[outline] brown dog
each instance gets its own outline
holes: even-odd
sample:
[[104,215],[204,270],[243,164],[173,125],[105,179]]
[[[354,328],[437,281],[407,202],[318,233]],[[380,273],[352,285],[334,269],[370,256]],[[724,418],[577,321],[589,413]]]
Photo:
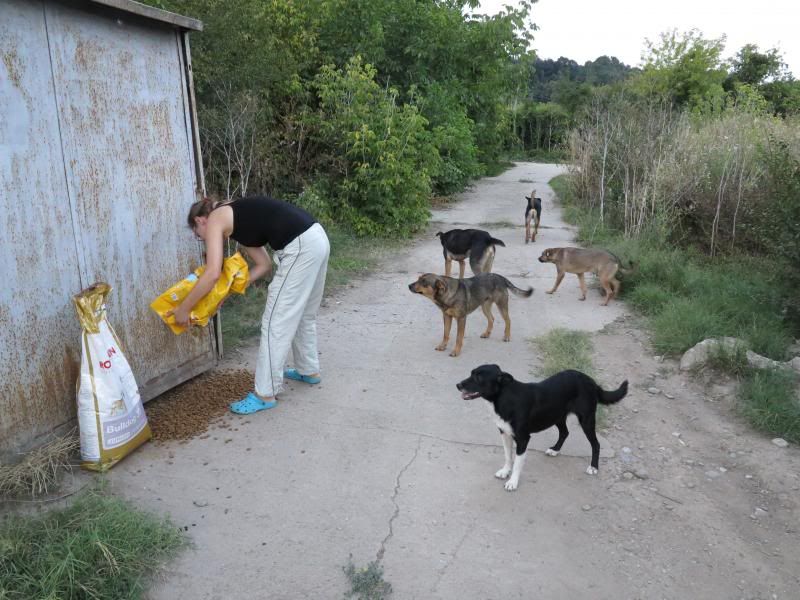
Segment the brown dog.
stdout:
[[555,264],[557,268],[557,277],[554,287],[545,293],[553,294],[563,280],[565,273],[573,273],[577,275],[579,280],[582,296],[580,300],[586,300],[586,285],[583,277],[586,272],[591,272],[597,275],[606,294],[605,300],[601,305],[606,306],[612,297],[618,295],[621,283],[614,277],[618,271],[624,273],[631,272],[634,266],[632,262],[629,269],[622,268],[620,259],[607,250],[599,249],[587,249],[568,247],[548,248],[541,255],[538,260],[543,263],[549,262]]
[[491,309],[493,304],[497,304],[505,322],[504,341],[510,341],[511,325],[508,310],[508,291],[522,297],[530,297],[534,288],[522,289],[517,287],[504,277],[493,273],[482,273],[470,278],[458,279],[426,273],[408,286],[411,292],[421,294],[433,301],[443,313],[444,331],[442,342],[434,349],[444,351],[448,344],[453,319],[457,319],[457,335],[455,347],[449,356],[455,357],[459,355],[462,348],[467,315],[481,307],[487,319],[487,328],[480,336],[485,339],[491,334],[494,320]]

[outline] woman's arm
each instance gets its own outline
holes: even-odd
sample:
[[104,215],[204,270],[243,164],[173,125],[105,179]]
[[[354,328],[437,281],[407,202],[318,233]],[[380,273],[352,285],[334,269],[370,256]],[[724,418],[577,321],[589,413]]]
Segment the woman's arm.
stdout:
[[177,324],[185,327],[189,325],[190,310],[205,296],[210,292],[221,274],[223,259],[224,235],[224,221],[220,219],[213,219],[216,215],[212,212],[212,216],[208,221],[205,241],[206,251],[206,268],[196,284],[183,301],[172,313]]
[[264,247],[243,247],[243,249],[254,263],[253,267],[249,270],[249,274],[248,285],[254,281],[261,278],[272,274],[273,266],[272,260]]

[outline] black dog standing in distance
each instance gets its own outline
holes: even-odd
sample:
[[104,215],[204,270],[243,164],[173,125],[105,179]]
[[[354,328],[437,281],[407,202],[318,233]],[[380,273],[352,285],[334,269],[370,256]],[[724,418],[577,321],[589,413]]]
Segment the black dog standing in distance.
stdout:
[[[534,189],[531,194],[531,196],[525,196],[527,203],[525,214],[525,243],[535,242],[540,222],[542,209],[542,200],[540,197],[536,197],[536,190]],[[533,233],[531,230],[531,221],[533,221],[534,227]]]
[[[554,425],[558,427],[559,434],[557,442],[545,453],[550,456],[557,456],[569,433],[566,424],[567,414],[575,414],[592,448],[591,463],[586,472],[591,475],[597,474],[600,446],[595,433],[595,416],[597,404],[614,404],[626,396],[628,388],[628,380],[624,381],[616,391],[605,391],[589,376],[579,371],[569,370],[562,371],[538,383],[525,383],[517,381],[509,374],[502,371],[498,365],[482,365],[472,370],[470,377],[455,385],[465,401],[481,396],[493,405],[496,423],[501,433],[505,455],[505,465],[494,475],[501,479],[509,478],[505,485],[505,490],[512,491],[517,488],[531,434],[542,431]],[[512,452],[516,442],[516,457]]]
[[464,261],[468,256],[471,269],[474,275],[490,272],[495,254],[495,245],[505,246],[504,242],[491,236],[489,232],[477,229],[455,229],[445,232],[437,232],[443,248],[443,253],[445,260],[445,276],[449,277],[453,260],[459,261],[459,279],[463,279],[465,267]]

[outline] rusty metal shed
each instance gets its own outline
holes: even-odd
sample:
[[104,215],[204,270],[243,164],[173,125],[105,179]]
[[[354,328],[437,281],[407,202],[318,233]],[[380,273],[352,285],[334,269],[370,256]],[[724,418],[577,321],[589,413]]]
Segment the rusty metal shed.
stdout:
[[96,281],[107,281],[113,289],[108,301],[109,321],[117,331],[145,401],[214,365],[218,352],[211,327],[195,335],[174,336],[148,307],[155,297],[198,264],[199,248],[184,225],[186,212],[204,188],[195,111],[188,32],[203,29],[199,21],[126,0],[3,0],[0,4],[0,247],[2,251],[0,299],[0,458],[28,448],[42,436],[72,422],[75,415],[75,387],[80,365],[80,329],[71,296]]

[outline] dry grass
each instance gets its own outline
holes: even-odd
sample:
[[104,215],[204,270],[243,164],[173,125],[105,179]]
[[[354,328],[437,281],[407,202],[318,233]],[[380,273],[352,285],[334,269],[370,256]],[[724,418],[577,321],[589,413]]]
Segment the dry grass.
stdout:
[[35,497],[47,494],[57,483],[62,469],[71,470],[72,466],[72,458],[79,448],[79,440],[74,430],[65,436],[59,437],[36,449],[26,454],[20,462],[12,465],[0,465],[0,497],[20,496],[24,495]]

